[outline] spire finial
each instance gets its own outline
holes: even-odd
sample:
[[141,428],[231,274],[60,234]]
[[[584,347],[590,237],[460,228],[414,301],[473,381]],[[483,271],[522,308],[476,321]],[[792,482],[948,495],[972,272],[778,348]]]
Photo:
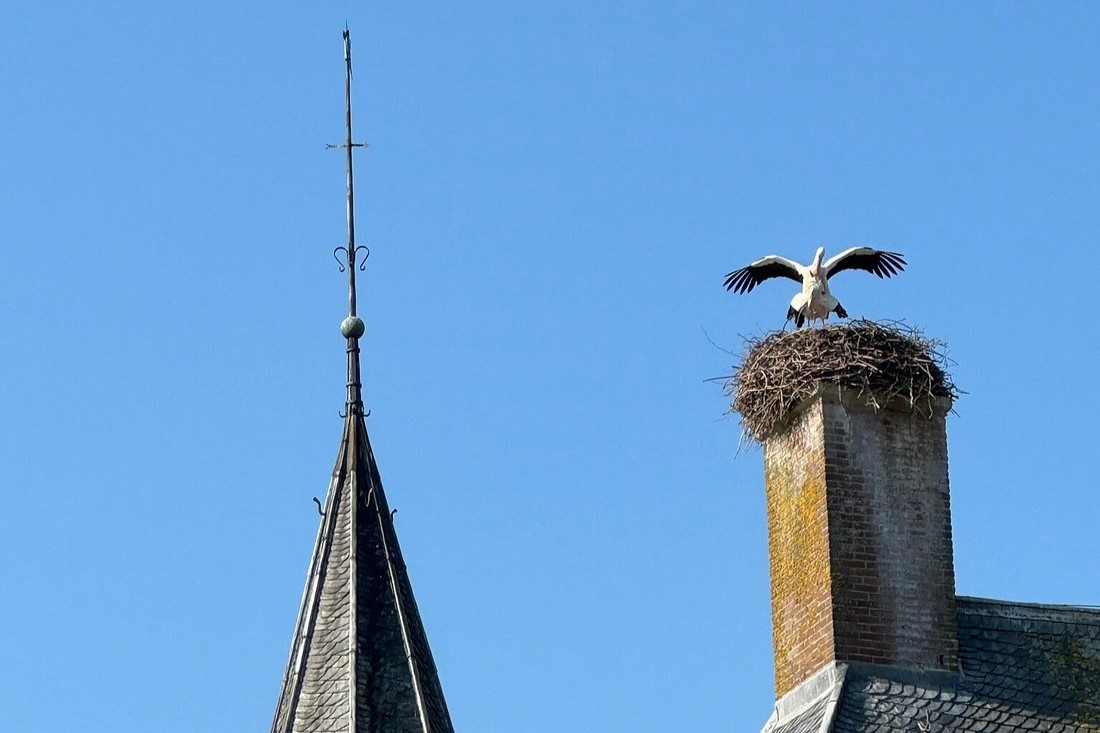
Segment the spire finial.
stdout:
[[337,247],[333,254],[343,253],[347,260],[347,266],[337,258],[342,270],[348,271],[348,315],[341,325],[341,332],[347,340],[348,368],[347,393],[347,415],[362,414],[362,404],[359,350],[358,341],[365,331],[365,325],[357,314],[357,297],[356,284],[357,254],[364,254],[358,269],[362,269],[370,250],[364,246],[357,246],[355,239],[354,204],[353,148],[367,147],[365,143],[354,143],[352,137],[351,93],[352,65],[350,32],[345,25],[343,38],[346,69],[345,88],[345,111],[346,133],[345,143],[341,145],[328,145],[329,148],[344,148],[346,153],[347,205],[347,225],[348,237],[346,246]]

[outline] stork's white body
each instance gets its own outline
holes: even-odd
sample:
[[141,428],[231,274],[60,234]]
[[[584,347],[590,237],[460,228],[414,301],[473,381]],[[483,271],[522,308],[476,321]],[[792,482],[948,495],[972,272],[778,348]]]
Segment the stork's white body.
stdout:
[[811,321],[816,320],[826,321],[828,317],[839,305],[839,301],[828,292],[827,285],[814,283],[805,283],[802,291],[793,297],[790,304],[790,309],[796,313],[802,314],[804,318]]
[[810,321],[818,320],[824,322],[839,305],[839,301],[830,294],[827,279],[822,266],[824,248],[818,248],[813,261],[809,267],[798,265],[799,273],[802,277],[802,291],[794,296],[790,304],[791,311]]

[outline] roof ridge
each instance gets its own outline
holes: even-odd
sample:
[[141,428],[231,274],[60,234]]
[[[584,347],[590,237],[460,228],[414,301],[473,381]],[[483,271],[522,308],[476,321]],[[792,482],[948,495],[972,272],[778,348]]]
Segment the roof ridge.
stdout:
[[1058,610],[1073,610],[1096,611],[1100,610],[1100,605],[1080,604],[1056,604],[1026,601],[1012,601],[973,596],[969,596],[957,595],[956,598],[965,602],[988,605],[1022,606]]
[[1028,620],[1047,620],[1053,617],[1071,619],[1074,624],[1100,627],[1100,606],[1031,603],[958,596],[957,612],[966,615]]

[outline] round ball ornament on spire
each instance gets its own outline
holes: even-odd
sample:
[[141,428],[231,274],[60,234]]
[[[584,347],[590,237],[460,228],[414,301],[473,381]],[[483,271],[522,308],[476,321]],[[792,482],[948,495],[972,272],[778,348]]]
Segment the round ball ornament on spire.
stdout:
[[349,316],[342,321],[340,328],[342,335],[346,338],[353,338],[358,339],[365,333],[365,325],[362,319],[356,316]]

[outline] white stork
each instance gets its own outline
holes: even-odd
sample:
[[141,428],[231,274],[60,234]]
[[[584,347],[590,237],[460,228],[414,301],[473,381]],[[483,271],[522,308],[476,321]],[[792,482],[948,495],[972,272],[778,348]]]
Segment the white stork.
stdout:
[[776,255],[769,255],[727,275],[725,287],[738,293],[748,293],[765,280],[782,276],[802,284],[802,290],[792,298],[786,320],[794,319],[797,327],[802,327],[806,320],[826,320],[830,313],[836,313],[838,317],[847,318],[847,313],[836,298],[830,293],[828,281],[833,275],[844,270],[859,269],[873,273],[880,278],[889,277],[903,270],[906,263],[901,254],[862,247],[851,248],[823,262],[824,248],[819,247],[811,264],[806,266]]

